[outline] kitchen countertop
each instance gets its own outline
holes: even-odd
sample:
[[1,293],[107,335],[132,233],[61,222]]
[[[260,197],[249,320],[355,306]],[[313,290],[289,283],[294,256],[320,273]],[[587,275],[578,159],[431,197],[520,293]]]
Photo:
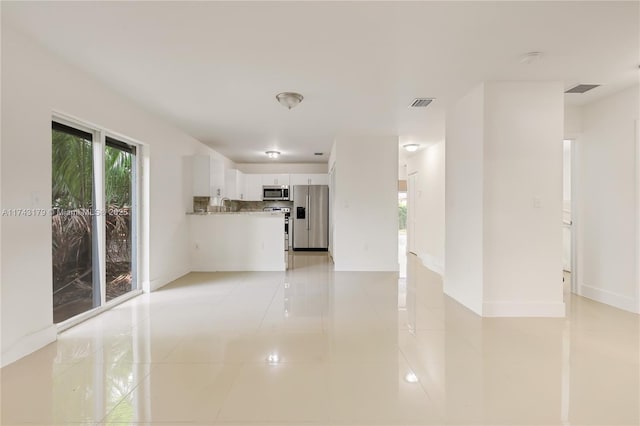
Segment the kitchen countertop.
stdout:
[[186,212],[187,215],[201,216],[218,215],[251,215],[272,216],[283,216],[285,212],[273,211],[275,212],[267,211],[239,211],[235,212]]

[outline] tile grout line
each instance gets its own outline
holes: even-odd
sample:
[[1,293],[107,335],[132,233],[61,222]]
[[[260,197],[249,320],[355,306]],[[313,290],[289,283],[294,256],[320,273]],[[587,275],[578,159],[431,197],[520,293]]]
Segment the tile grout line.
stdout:
[[[107,418],[122,402],[138,388],[151,373],[152,368],[149,362],[149,368],[147,373],[143,375],[140,381],[128,392],[107,412],[105,414],[97,424],[98,425],[103,425]],[[140,422],[134,422],[135,424]]]

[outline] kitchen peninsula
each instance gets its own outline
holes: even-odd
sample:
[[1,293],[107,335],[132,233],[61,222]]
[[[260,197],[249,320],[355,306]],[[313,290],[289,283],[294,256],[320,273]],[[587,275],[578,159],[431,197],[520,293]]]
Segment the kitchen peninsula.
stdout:
[[218,212],[188,213],[190,225],[190,239],[192,266],[192,271],[286,271],[286,261],[285,242],[283,233],[284,223],[284,214],[279,212],[245,211],[237,212]]

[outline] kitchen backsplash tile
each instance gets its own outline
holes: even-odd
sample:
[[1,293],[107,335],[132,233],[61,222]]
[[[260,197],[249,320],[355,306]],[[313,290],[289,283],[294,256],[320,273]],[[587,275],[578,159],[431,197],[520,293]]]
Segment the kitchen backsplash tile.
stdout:
[[193,197],[193,211],[196,212],[203,211],[207,211],[210,201],[210,197]]
[[230,206],[232,211],[262,211],[266,207],[292,207],[294,202],[288,201],[251,201],[231,200],[229,201],[225,201],[225,205]]
[[[288,201],[252,201],[230,200],[224,200],[224,207],[229,208],[229,211],[262,211],[266,207],[292,207],[294,202]],[[193,197],[193,212],[206,211],[218,211],[219,207],[210,205],[211,199],[210,197]]]

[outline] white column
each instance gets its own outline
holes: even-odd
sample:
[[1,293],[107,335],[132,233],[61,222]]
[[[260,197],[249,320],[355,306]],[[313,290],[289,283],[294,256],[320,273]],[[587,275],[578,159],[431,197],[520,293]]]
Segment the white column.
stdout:
[[336,138],[330,163],[334,166],[335,177],[333,212],[333,255],[336,271],[398,271],[398,138],[394,136],[347,135]]
[[562,285],[562,151],[564,111],[563,86],[561,82],[486,82],[473,90],[448,111],[446,150],[446,234],[444,292],[477,313],[484,316],[564,316]]

